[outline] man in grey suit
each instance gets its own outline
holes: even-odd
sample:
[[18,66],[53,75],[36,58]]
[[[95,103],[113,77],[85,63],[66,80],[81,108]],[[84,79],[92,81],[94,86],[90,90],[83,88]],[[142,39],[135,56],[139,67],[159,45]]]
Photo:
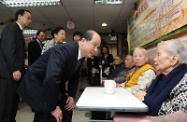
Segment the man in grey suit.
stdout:
[[85,57],[91,58],[96,54],[101,43],[101,39],[98,33],[94,31],[90,30],[83,34],[82,39],[77,42],[72,42],[60,44],[50,49],[38,58],[38,60],[33,63],[28,69],[17,91],[19,95],[23,98],[24,101],[28,103],[35,112],[35,122],[71,122],[71,119],[69,111],[72,111],[75,105],[71,99],[67,99],[67,96],[65,92],[65,88],[64,83],[69,80],[69,84],[68,91],[69,91],[68,95],[75,98],[76,93],[78,85],[79,77],[79,72],[81,64]]
[[24,39],[22,33],[22,29],[23,29],[29,25],[31,21],[31,15],[29,11],[27,10],[21,9],[16,12],[15,17],[16,22],[7,25],[2,32],[1,36],[0,47],[0,122],[14,122],[16,114],[19,101],[19,97],[16,93],[17,86],[19,85],[21,77],[22,77],[25,71],[24,65],[25,55],[25,44]]

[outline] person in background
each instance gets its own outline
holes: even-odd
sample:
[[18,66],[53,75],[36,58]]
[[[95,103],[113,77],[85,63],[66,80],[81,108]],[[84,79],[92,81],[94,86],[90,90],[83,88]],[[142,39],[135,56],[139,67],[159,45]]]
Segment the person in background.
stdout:
[[25,70],[24,64],[25,56],[25,42],[23,37],[22,30],[28,26],[31,22],[31,16],[30,11],[24,9],[20,9],[15,13],[15,18],[16,22],[6,25],[1,34],[0,49],[0,122],[16,122],[15,118],[18,106],[19,101],[19,97],[16,93],[16,90],[20,82],[20,80],[24,74]]
[[[114,61],[113,56],[112,54],[109,54],[109,48],[107,46],[103,46],[101,49],[100,53],[101,55],[99,59],[99,63],[102,69],[102,80],[100,84],[97,85],[103,85],[104,81],[104,79],[108,79],[107,78],[112,70],[113,70],[113,59]],[[106,119],[106,114],[108,113],[101,111],[93,111],[92,110],[91,119],[96,120],[101,120]],[[97,77],[99,77],[99,74],[96,74]],[[94,71],[93,69],[92,71]]]
[[88,74],[88,80],[90,85],[93,86],[100,86],[100,81],[99,66],[99,58],[97,56],[93,56],[95,57],[89,58],[88,57],[87,62]]
[[74,42],[78,42],[82,37],[83,33],[78,31],[76,31],[73,35],[73,40]]
[[115,56],[113,64],[115,68],[114,69],[110,74],[108,78],[109,79],[113,79],[119,75],[121,71],[125,70],[125,66],[123,61],[122,56],[118,55],[116,56]]
[[135,92],[135,96],[139,98],[141,100],[148,106],[149,110],[149,111],[144,114],[154,116],[161,115],[165,115],[174,113],[179,111],[183,111],[187,110],[187,57],[187,51],[185,43],[181,42],[180,40],[174,39],[173,40],[165,41],[158,43],[157,48],[157,55],[155,59],[155,62],[156,70],[160,72],[160,73],[152,83],[147,90],[148,91],[140,91],[136,93]]
[[36,62],[29,67],[17,91],[18,93],[23,99],[35,112],[35,122],[71,122],[71,116],[70,118],[72,112],[67,112],[74,108],[74,103],[69,103],[72,101],[67,98],[69,98],[66,94],[65,89],[64,82],[69,82],[69,86],[68,88],[70,91],[69,96],[75,98],[76,93],[79,81],[79,73],[80,67],[85,57],[90,58],[94,56],[97,52],[100,45],[101,41],[100,35],[96,32],[91,29],[83,34],[82,39],[78,42],[71,42],[57,45],[47,51],[42,55],[39,58]]
[[66,33],[63,27],[56,27],[52,32],[51,34],[53,38],[50,40],[48,40],[42,43],[44,44],[41,54],[42,54],[48,50],[50,48],[56,45],[63,43],[65,41]]
[[126,76],[129,72],[133,72],[135,69],[135,65],[133,60],[133,56],[131,54],[127,54],[125,58],[124,65],[125,63],[125,70],[121,71],[119,75],[116,77],[114,79],[117,84],[121,84],[125,82]]
[[101,52],[100,63],[102,67],[102,76],[104,77],[108,77],[111,71],[113,71],[114,67],[113,68],[113,63],[114,59],[112,54],[109,54],[109,48],[107,46],[103,46],[101,49],[101,50],[100,54]]
[[39,30],[36,34],[36,39],[35,40],[28,43],[28,64],[29,66],[39,58],[37,57],[40,57],[43,46],[42,42],[45,40],[45,36],[46,36],[44,31],[43,30]]
[[152,81],[156,76],[154,70],[154,69],[151,65],[147,63],[148,59],[148,55],[146,50],[145,49],[141,47],[138,47],[134,49],[133,54],[133,58],[135,65],[135,70],[131,72],[128,73],[126,77],[126,80],[124,84],[121,84],[121,86],[125,88],[132,93],[136,93],[137,91],[144,90],[142,91],[146,90]]

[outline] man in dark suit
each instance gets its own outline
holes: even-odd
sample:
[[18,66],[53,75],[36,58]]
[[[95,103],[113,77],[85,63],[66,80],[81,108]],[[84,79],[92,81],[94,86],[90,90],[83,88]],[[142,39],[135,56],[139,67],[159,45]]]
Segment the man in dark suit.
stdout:
[[29,11],[27,10],[21,9],[16,12],[15,18],[16,22],[7,25],[2,32],[1,36],[0,49],[0,122],[15,122],[15,118],[19,101],[19,97],[16,93],[17,86],[19,85],[21,77],[23,76],[25,69],[24,65],[25,55],[25,44],[24,39],[22,33],[22,29],[23,29],[28,26],[31,21],[31,15]]
[[39,30],[36,34],[36,39],[35,40],[28,43],[28,64],[29,66],[39,58],[37,57],[40,57],[43,45],[42,44],[43,40],[44,42],[45,36],[45,32],[41,30]]
[[74,108],[74,104],[70,103],[73,101],[71,99],[67,99],[67,94],[66,96],[64,82],[69,81],[68,88],[68,95],[75,98],[76,93],[78,85],[79,77],[79,72],[81,64],[85,57],[91,58],[96,54],[100,45],[101,41],[99,34],[97,32],[90,30],[83,34],[82,39],[78,42],[71,42],[58,45],[50,49],[38,58],[38,60],[33,63],[28,69],[17,91],[19,95],[23,98],[24,101],[28,103],[35,112],[35,122],[62,122],[60,121],[67,122],[71,122],[71,117],[69,117],[73,108]]

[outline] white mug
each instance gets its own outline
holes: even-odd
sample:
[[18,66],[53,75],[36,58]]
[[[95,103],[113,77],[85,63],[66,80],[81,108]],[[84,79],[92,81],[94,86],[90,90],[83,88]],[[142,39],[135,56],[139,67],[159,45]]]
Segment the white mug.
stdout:
[[114,94],[115,92],[116,87],[116,83],[115,80],[104,80],[104,90],[106,94]]

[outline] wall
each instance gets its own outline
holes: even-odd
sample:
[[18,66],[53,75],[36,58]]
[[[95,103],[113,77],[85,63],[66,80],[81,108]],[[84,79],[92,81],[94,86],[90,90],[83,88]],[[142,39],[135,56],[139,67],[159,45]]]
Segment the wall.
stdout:
[[127,38],[126,34],[118,33],[117,35],[117,39],[119,39],[115,41],[113,40],[109,40],[109,38],[108,34],[101,34],[102,40],[103,41],[101,46],[102,48],[102,45],[107,45],[109,48],[110,53],[114,56],[119,55],[121,55],[124,59],[125,57],[128,52],[128,46],[127,41],[126,37]]
[[[148,55],[156,55],[157,54],[156,49],[156,47],[153,47],[147,50],[148,51]],[[182,35],[182,36],[175,38],[186,43],[187,46],[187,35]]]

